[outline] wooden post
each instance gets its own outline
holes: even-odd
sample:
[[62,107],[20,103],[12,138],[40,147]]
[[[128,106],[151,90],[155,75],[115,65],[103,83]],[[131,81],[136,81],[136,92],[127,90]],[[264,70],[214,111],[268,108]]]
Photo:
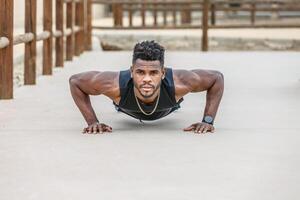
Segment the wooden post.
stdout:
[[85,36],[86,40],[85,50],[92,50],[92,0],[86,0],[86,7],[87,5],[86,12],[87,12],[86,17],[86,27],[87,31]]
[[253,3],[251,5],[251,24],[254,25],[255,23],[255,17],[256,9],[256,5],[257,4]]
[[74,51],[74,31],[73,27],[74,9],[74,1],[72,1],[67,3],[67,13],[66,26],[72,30],[72,33],[68,36],[66,38],[66,60],[71,61],[73,59]]
[[215,9],[215,5],[213,2],[211,5],[211,25],[215,25],[216,23],[216,16]]
[[80,54],[84,52],[85,48],[85,34],[84,19],[84,0],[81,0],[79,4],[79,14],[80,12],[79,17],[80,15],[79,25],[81,29],[80,32]]
[[[189,10],[182,10],[180,13],[181,13],[181,24],[190,24],[191,22],[191,11]],[[192,4],[186,4],[186,7],[189,9],[190,9],[191,5]]]
[[114,26],[122,26],[123,24],[123,7],[121,3],[114,3],[112,6],[113,10],[114,22]]
[[13,2],[15,1],[9,0],[1,0],[0,13],[0,37],[4,37],[8,38],[9,42],[9,46],[6,47],[2,49],[0,49],[0,99],[12,99],[13,97],[13,18],[14,14],[13,9]]
[[129,27],[132,27],[133,25],[133,18],[132,20],[133,16],[133,9],[132,11],[133,7],[133,4],[129,4],[128,7],[129,5]]
[[49,38],[44,40],[43,43],[43,75],[51,75],[52,73],[52,64],[53,66],[52,59],[52,50],[53,46],[52,37],[52,0],[44,0],[43,3],[44,8],[43,9],[43,21],[44,31],[48,31],[50,32],[50,36]]
[[25,50],[24,63],[25,67],[24,78],[24,84],[27,85],[31,85],[36,84],[36,0],[26,0],[25,3],[25,32],[28,33],[33,33],[35,38],[31,41],[27,43],[25,43]]
[[[74,52],[76,56],[79,56],[81,52],[81,38],[80,40],[81,31],[79,31],[75,33],[75,52]],[[75,3],[75,24],[76,26],[80,26],[80,3],[76,2]]]
[[208,21],[209,5],[209,0],[204,0],[203,8],[202,13],[202,51],[208,51]]
[[154,26],[157,26],[157,5],[155,2],[153,5],[153,12],[154,22]]
[[63,28],[63,5],[64,1],[62,0],[56,0],[56,30],[62,32],[62,36],[56,38],[55,43],[56,61],[55,63],[56,67],[63,67],[64,65],[64,52],[63,33],[64,35]]
[[174,7],[172,12],[173,20],[173,24],[175,28],[176,25],[176,20],[177,22],[176,18],[176,5],[174,5],[175,7]]
[[141,11],[142,23],[142,27],[145,27],[146,26],[145,19],[145,3],[142,3],[141,7]]
[[166,11],[167,6],[168,5],[164,4],[164,8],[165,8],[163,12],[163,23],[165,27],[167,24],[167,9]]

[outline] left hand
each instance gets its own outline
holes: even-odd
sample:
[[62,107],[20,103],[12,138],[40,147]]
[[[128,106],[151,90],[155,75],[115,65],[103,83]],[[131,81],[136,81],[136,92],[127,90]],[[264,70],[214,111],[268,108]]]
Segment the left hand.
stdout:
[[200,134],[198,133],[204,134],[208,132],[209,132],[213,133],[214,131],[214,126],[210,124],[202,122],[198,123],[195,123],[188,127],[183,130],[186,131],[195,131],[193,132],[198,134]]

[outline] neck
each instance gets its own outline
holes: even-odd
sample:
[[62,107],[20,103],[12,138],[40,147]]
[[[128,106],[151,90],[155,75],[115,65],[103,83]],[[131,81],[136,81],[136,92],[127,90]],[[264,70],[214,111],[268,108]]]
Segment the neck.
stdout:
[[158,95],[160,92],[160,88],[158,89],[157,90],[150,98],[144,98],[134,86],[134,93],[138,99],[142,101],[144,103],[148,104],[153,103],[158,96]]

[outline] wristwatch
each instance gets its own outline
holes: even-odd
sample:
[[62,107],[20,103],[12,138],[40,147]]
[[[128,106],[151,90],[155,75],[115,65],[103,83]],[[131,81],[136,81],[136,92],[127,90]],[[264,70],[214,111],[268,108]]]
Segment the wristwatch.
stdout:
[[206,115],[206,117],[205,115],[202,121],[202,122],[213,125],[213,122],[214,120],[212,116]]

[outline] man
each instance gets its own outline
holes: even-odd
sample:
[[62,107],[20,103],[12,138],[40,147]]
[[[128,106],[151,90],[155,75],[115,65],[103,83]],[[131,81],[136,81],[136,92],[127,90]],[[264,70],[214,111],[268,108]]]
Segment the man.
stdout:
[[220,72],[211,70],[174,70],[164,67],[164,48],[154,41],[144,41],[135,45],[133,54],[132,65],[129,70],[114,72],[109,71],[101,72],[91,71],[73,75],[69,80],[71,93],[74,100],[86,121],[88,125],[83,131],[83,133],[99,133],[112,132],[112,127],[99,122],[93,109],[90,100],[89,95],[104,95],[108,97],[112,100],[118,111],[125,113],[132,117],[142,120],[155,120],[163,117],[178,109],[180,104],[183,100],[183,96],[191,92],[196,92],[207,91],[206,104],[202,121],[195,123],[183,130],[198,133],[214,132],[214,128],[213,124],[223,92],[224,86],[224,81],[223,76]]

